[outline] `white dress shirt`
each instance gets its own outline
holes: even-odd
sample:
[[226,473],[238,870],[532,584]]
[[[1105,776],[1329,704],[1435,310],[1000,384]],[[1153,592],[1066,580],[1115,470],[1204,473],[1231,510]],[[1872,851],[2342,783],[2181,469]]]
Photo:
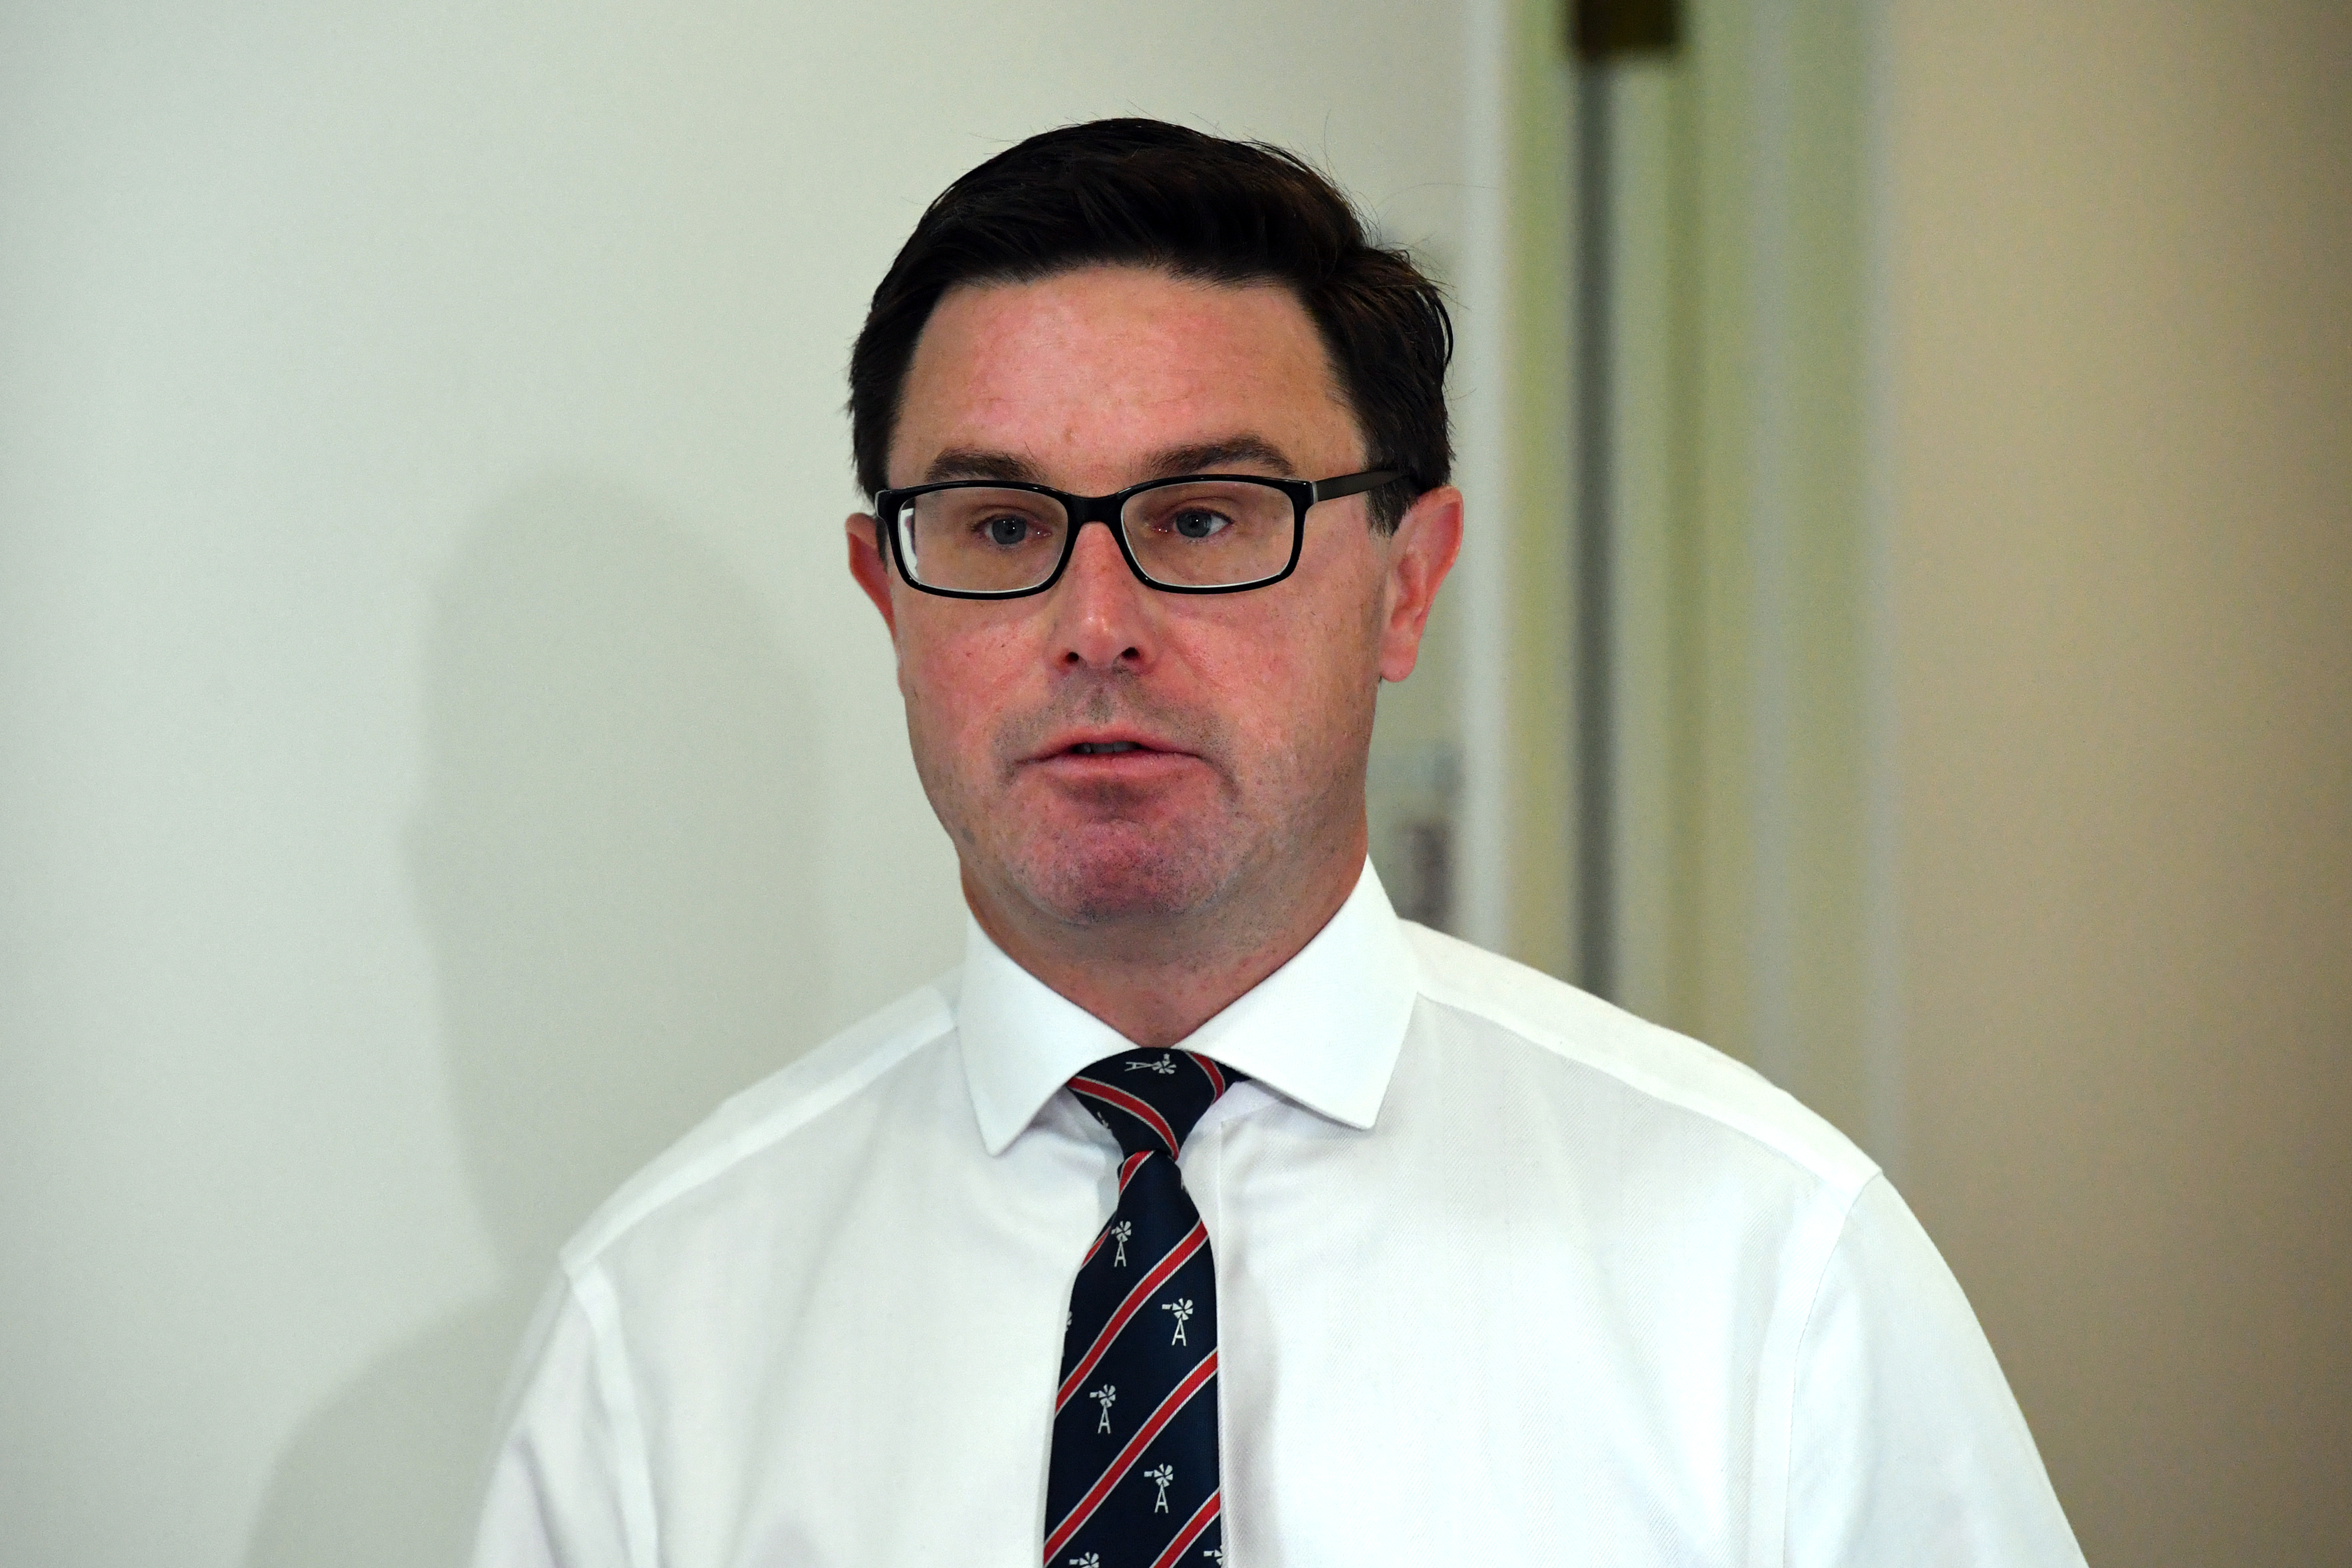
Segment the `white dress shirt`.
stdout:
[[[1397,919],[1370,868],[1337,917],[1293,960],[1184,1043],[1251,1075],[1209,1110],[1181,1152],[1182,1173],[1211,1236],[1217,1270],[1226,1563],[1244,1568],[1386,1565],[2060,1565],[2082,1561],[2015,1403],[1960,1289],[1900,1198],[1847,1140],[1743,1066],[1526,968]],[[1016,966],[973,925],[959,973],[900,1000],[740,1097],[625,1188],[572,1245],[524,1353],[478,1542],[478,1568],[721,1568],[1039,1563],[1050,1415],[1072,1277],[1115,1201],[1118,1146],[1062,1087],[1072,1073],[1129,1043]]]

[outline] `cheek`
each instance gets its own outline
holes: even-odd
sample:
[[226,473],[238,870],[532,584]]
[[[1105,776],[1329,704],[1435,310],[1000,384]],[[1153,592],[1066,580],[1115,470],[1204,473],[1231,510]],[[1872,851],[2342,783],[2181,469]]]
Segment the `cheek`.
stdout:
[[1360,616],[1342,613],[1287,617],[1244,635],[1228,635],[1196,650],[1204,667],[1214,669],[1211,683],[1223,694],[1226,721],[1253,742],[1251,750],[1270,771],[1289,774],[1326,772],[1368,724],[1376,689],[1377,650]]
[[993,721],[1013,705],[1014,689],[1026,655],[1008,628],[964,628],[947,636],[930,635],[929,628],[915,626],[901,638],[898,678],[915,740],[932,752],[928,762],[954,764],[967,758],[985,757]]

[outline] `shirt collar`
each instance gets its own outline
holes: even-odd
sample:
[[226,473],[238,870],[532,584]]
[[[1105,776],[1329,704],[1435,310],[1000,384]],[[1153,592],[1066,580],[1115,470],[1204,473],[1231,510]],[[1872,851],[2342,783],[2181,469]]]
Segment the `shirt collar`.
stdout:
[[[1322,1115],[1360,1130],[1372,1127],[1392,1071],[1418,989],[1413,952],[1368,859],[1354,890],[1324,928],[1282,967],[1201,1026],[1182,1046],[1232,1066]],[[984,1145],[991,1155],[1002,1153],[1069,1078],[1087,1065],[1133,1046],[1110,1026],[1055,992],[1008,958],[968,914],[965,958],[956,1006],[961,1052]]]

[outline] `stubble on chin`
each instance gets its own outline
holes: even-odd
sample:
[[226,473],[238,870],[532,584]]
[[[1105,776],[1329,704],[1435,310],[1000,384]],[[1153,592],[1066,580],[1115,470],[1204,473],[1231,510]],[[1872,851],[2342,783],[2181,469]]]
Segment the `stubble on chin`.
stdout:
[[1200,914],[1218,901],[1239,870],[1237,846],[1215,844],[1202,824],[1189,821],[1178,832],[1152,831],[1132,824],[1097,824],[1072,832],[1032,834],[1007,847],[1003,868],[1034,907],[1064,925],[1088,928],[1173,921]]

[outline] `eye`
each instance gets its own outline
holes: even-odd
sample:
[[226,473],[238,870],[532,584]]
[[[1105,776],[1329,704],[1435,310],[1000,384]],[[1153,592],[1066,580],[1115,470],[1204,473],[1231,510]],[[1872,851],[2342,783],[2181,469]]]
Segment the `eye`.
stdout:
[[998,513],[982,521],[980,532],[992,544],[1008,548],[1018,546],[1029,539],[1031,529],[1030,520],[1015,514]]
[[1192,506],[1174,511],[1167,521],[1167,524],[1177,535],[1192,540],[1204,540],[1212,537],[1231,526],[1231,520],[1220,512],[1203,507]]

